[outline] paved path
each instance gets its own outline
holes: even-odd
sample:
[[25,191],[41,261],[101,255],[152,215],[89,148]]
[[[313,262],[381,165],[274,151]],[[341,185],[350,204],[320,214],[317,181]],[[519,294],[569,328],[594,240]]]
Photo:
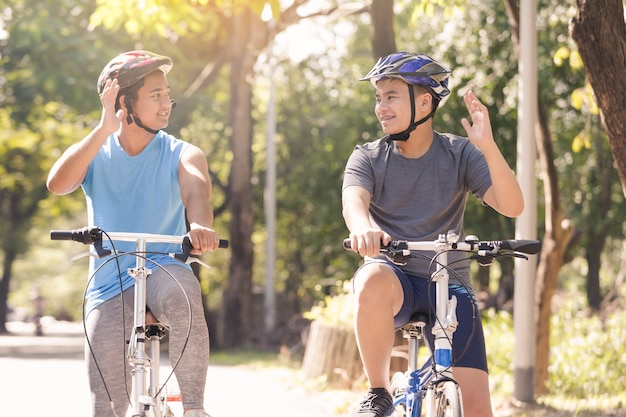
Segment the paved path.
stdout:
[[[90,397],[83,357],[83,338],[81,324],[59,322],[45,327],[46,334],[41,337],[32,336],[32,324],[8,323],[8,328],[13,334],[0,337],[0,407],[2,416],[38,417],[43,416],[86,417],[90,415]],[[354,400],[352,392],[330,391],[321,392],[305,387],[297,371],[279,368],[267,368],[257,369],[247,366],[212,366],[209,370],[205,400],[207,411],[215,417],[269,416],[278,417],[334,417],[342,415]],[[181,409],[176,404],[173,408],[175,413]]]

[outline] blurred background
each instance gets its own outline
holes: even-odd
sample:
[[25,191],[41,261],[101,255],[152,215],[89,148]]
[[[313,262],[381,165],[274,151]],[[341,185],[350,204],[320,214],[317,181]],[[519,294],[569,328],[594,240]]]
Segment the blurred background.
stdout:
[[[112,57],[126,50],[145,49],[173,58],[174,66],[168,77],[177,106],[166,131],[204,149],[214,187],[215,230],[232,243],[229,250],[204,255],[213,271],[199,270],[214,350],[248,348],[287,353],[297,360],[303,358],[310,321],[325,319],[350,327],[350,308],[345,286],[361,259],[341,247],[347,232],[341,216],[341,184],[344,165],[355,145],[380,137],[371,84],[358,81],[381,56],[400,50],[425,53],[451,68],[451,94],[438,109],[434,123],[436,130],[464,135],[460,119],[467,116],[462,96],[470,87],[489,108],[495,138],[511,167],[516,167],[519,72],[519,3],[505,0],[273,0],[0,0],[0,288],[0,334],[7,333],[7,321],[35,322],[41,317],[80,322],[87,267],[86,257],[70,264],[71,257],[87,249],[74,243],[49,241],[49,231],[87,226],[83,192],[61,197],[50,194],[44,185],[49,168],[67,147],[82,138],[99,120],[101,108],[95,87],[99,72]],[[623,331],[626,258],[624,185],[619,181],[626,140],[612,122],[626,120],[623,89],[625,29],[623,1],[538,0],[536,20],[537,34],[537,237],[544,242],[536,273],[537,363],[535,389],[538,395],[590,400],[585,405],[619,409],[626,398],[626,337]],[[512,391],[511,368],[514,261],[503,260],[486,269],[473,265],[473,278],[484,315],[493,378],[505,392]],[[516,224],[469,198],[465,232],[486,239],[514,238]],[[603,13],[609,42],[587,34],[582,12],[590,19]],[[602,59],[589,59],[589,51],[616,51]],[[602,74],[604,70],[622,80],[616,84]],[[618,13],[607,12],[609,3]]]

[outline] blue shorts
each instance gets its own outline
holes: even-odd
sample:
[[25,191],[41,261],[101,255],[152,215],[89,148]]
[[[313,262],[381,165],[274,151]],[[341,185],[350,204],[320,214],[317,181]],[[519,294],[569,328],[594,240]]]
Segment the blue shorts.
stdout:
[[[449,296],[455,295],[457,299],[456,315],[459,323],[453,337],[453,367],[468,367],[488,371],[485,343],[481,320],[477,305],[475,296],[472,290],[456,284],[450,284],[449,289]],[[401,283],[404,294],[404,302],[399,312],[394,318],[394,324],[397,329],[408,323],[409,319],[413,313],[419,313],[430,314],[431,322],[425,327],[425,335],[432,350],[433,344],[432,326],[434,322],[434,308],[436,300],[436,285],[430,283],[430,279],[415,275],[407,274],[395,264],[381,260],[375,260],[371,262],[380,262],[390,267],[397,275]]]

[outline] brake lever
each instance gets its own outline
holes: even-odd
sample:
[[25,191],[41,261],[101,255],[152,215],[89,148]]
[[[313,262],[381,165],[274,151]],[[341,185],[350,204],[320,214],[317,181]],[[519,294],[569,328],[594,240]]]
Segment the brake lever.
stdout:
[[482,255],[476,254],[471,257],[471,259],[476,260],[479,264],[479,265],[484,267],[489,266],[491,265],[495,257],[496,256],[490,255]]
[[206,268],[211,272],[212,272],[212,267],[200,259],[200,257],[194,255],[190,255],[185,262],[185,264],[192,265],[190,264],[197,263]]
[[80,253],[70,258],[70,264],[72,264],[79,259],[86,257],[92,257],[98,259],[99,259],[99,255],[95,252],[89,251],[81,253]]
[[393,263],[401,266],[406,265],[409,261],[411,257],[411,253],[407,250],[397,249],[390,249],[386,251],[381,253],[385,254]]
[[185,264],[190,265],[193,263],[197,263],[206,268],[211,272],[212,272],[211,266],[202,261],[199,256],[191,254],[192,245],[190,240],[188,236],[185,236],[182,243],[182,253],[170,253],[169,256],[174,258]]
[[528,260],[528,256],[522,253],[516,252],[507,252],[492,250],[494,251],[484,251],[480,250],[475,254],[470,257],[470,259],[475,260],[482,266],[490,266],[496,257],[514,257],[523,259]]

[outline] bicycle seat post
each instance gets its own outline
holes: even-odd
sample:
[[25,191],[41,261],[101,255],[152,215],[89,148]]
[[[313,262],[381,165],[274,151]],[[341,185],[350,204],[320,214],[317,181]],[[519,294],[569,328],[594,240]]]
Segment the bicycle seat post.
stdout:
[[423,329],[427,322],[428,316],[420,313],[418,313],[411,316],[407,325],[402,328],[403,335],[408,341],[407,351],[408,355],[408,367],[407,369],[409,374],[417,370],[418,370],[418,351],[420,346],[420,342],[423,338]]

